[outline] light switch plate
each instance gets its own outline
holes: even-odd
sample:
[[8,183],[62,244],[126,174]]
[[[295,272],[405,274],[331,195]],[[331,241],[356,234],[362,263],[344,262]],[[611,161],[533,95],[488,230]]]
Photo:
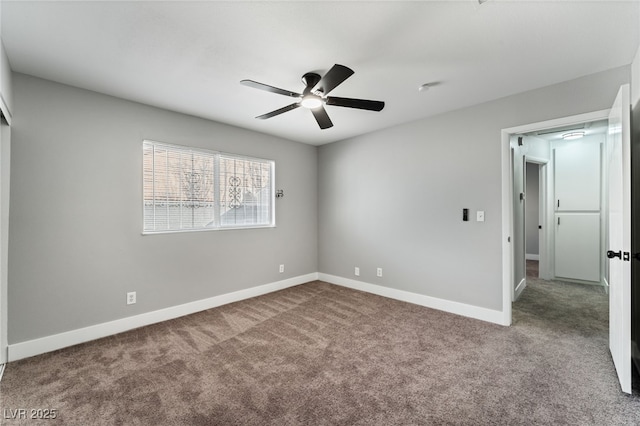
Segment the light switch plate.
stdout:
[[480,222],[484,222],[485,218],[485,212],[483,211],[477,211],[477,221]]

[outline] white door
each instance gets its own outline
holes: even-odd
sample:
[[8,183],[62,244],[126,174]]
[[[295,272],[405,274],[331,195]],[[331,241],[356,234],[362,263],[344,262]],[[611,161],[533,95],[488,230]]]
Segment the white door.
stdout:
[[588,281],[599,282],[601,278],[600,269],[602,252],[601,247],[601,219],[599,213],[556,213],[555,236],[555,276],[560,279],[564,278]]
[[609,246],[607,254],[609,258],[609,278],[610,292],[609,311],[610,349],[623,393],[631,393],[631,272],[629,256],[631,248],[631,231],[630,150],[630,106],[629,85],[624,85],[620,89],[610,113],[607,141],[609,220]]
[[554,163],[555,252],[555,277],[559,278],[584,280],[599,283],[601,279],[601,261],[602,257],[600,212],[601,206],[601,144],[593,141],[580,140],[571,142],[565,141],[553,149]]
[[554,180],[556,204],[556,211],[560,212],[591,211],[599,211],[601,203],[600,187],[601,183],[601,148],[599,143],[584,143],[580,140],[572,143],[566,142],[554,149]]

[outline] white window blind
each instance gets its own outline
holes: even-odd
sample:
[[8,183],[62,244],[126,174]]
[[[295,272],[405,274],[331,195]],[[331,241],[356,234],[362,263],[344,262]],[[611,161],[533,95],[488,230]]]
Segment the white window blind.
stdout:
[[273,187],[274,161],[240,156],[149,141],[143,141],[143,167],[144,233],[202,230],[225,228],[265,227],[274,226],[274,192]]

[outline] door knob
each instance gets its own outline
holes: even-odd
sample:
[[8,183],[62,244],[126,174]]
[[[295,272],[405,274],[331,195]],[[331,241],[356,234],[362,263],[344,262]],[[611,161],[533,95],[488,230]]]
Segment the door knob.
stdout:
[[621,259],[622,259],[622,253],[621,251],[615,252],[611,250],[610,250],[608,251],[607,252],[607,257],[610,259],[617,257]]

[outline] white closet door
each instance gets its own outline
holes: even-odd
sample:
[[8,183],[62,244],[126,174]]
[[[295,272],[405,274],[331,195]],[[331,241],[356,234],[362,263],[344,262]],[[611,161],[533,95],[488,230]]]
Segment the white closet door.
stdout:
[[555,277],[591,281],[600,281],[600,260],[601,256],[600,243],[600,213],[556,213],[555,252]]
[[556,211],[600,211],[600,179],[601,151],[600,144],[585,144],[577,142],[567,142],[565,146],[560,146],[555,149],[555,185]]

